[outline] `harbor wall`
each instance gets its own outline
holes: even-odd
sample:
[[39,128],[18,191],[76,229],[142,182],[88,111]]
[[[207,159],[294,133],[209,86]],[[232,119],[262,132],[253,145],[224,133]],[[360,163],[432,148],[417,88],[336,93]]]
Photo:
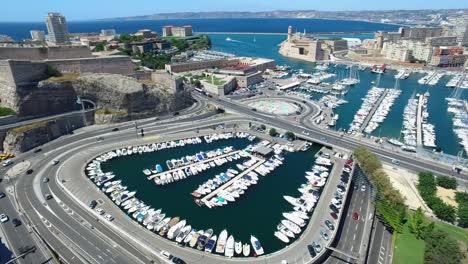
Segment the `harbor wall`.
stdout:
[[79,58],[87,58],[92,57],[91,51],[85,46],[61,46],[57,47],[0,47],[0,60],[12,59],[15,60],[39,60],[56,59]]

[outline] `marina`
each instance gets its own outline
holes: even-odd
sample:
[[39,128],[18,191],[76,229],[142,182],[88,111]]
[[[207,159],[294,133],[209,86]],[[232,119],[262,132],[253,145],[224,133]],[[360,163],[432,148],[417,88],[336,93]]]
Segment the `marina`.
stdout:
[[[259,203],[277,199],[278,207],[269,208],[263,215],[269,210],[275,211],[274,215],[282,217],[289,203],[282,197],[290,194],[300,183],[300,175],[304,175],[307,168],[314,160],[314,155],[318,150],[318,146],[303,151],[295,152],[288,146],[263,140],[249,140],[253,137],[245,132],[213,134],[207,137],[198,137],[166,142],[166,148],[158,149],[158,144],[150,144],[142,146],[131,146],[107,152],[96,158],[87,165],[86,170],[88,176],[105,193],[135,221],[158,235],[195,249],[231,257],[257,256],[280,249],[283,243],[274,234],[280,220],[274,216],[272,220],[257,222],[248,220],[256,214]],[[209,170],[200,171],[197,177],[186,177],[165,185],[153,185],[141,184],[149,178],[140,168],[156,168],[155,164],[164,164],[164,161],[183,160],[183,158],[175,159],[171,157],[187,157],[201,155],[212,152],[216,159],[224,159],[239,154],[239,158],[219,165],[211,166]],[[208,206],[210,198],[222,196],[227,199],[226,193],[233,194],[233,187],[241,180],[246,181],[246,176],[250,176],[249,181],[255,185],[255,191],[244,190],[243,198],[239,199],[233,196],[236,202],[222,209],[215,209]],[[200,207],[193,201],[193,197],[187,190],[201,185],[214,175],[227,175],[228,172],[232,178],[200,199],[205,206]],[[206,159],[192,162],[186,165],[174,163],[169,166],[161,165],[163,172],[153,175],[152,182],[165,173],[172,173],[190,166],[199,166]],[[229,221],[231,214],[239,214],[239,210],[250,216],[240,223]],[[267,194],[272,186],[276,186],[280,183],[282,190],[276,195]],[[263,157],[255,152],[265,153],[267,147],[271,149],[272,156]],[[288,173],[287,185],[282,179],[287,171],[298,171],[299,175]],[[171,201],[175,202],[177,206],[171,206]],[[288,215],[292,220],[296,214]],[[188,155],[184,153],[198,153],[195,155]],[[261,231],[271,229],[271,233]],[[295,238],[287,238],[291,243]],[[325,163],[319,157],[318,162]],[[308,219],[303,219],[302,226]],[[125,166],[130,162],[133,166]],[[129,178],[124,175],[134,175]],[[283,185],[290,186],[283,189]],[[158,197],[164,197],[163,201]],[[176,166],[170,170],[171,166]]]

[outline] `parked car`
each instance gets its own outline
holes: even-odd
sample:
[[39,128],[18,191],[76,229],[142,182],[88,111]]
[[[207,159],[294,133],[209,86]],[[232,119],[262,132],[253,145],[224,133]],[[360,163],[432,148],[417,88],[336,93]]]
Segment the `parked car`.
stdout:
[[13,226],[16,227],[22,224],[20,220],[16,218],[15,217],[12,221]]
[[330,238],[329,237],[327,233],[322,229],[320,232],[320,234],[325,241],[329,241]]
[[171,260],[173,257],[169,252],[162,250],[160,253],[160,255],[167,259]]
[[359,220],[359,214],[356,212],[354,212],[353,215],[353,219],[355,220]]
[[315,251],[313,246],[311,245],[307,245],[307,248],[311,257],[313,258],[317,255]]
[[114,217],[112,215],[108,214],[107,215],[106,214],[104,218],[109,221],[113,221],[114,219]]
[[36,150],[35,148],[33,152],[36,153],[40,152],[43,150],[40,148],[36,148]]
[[6,197],[6,194],[4,192],[0,192],[0,198],[2,198]]
[[88,205],[89,207],[89,208],[93,209],[97,206],[97,202],[95,200],[91,200]]
[[105,213],[103,209],[102,208],[98,208],[97,210],[96,208],[96,212],[100,215],[103,215]]
[[361,190],[362,192],[366,191],[366,186],[364,185],[361,186]]
[[181,259],[177,257],[173,257],[172,260],[173,263],[178,264],[186,264],[186,262]]
[[338,213],[340,211],[338,209],[335,205],[331,204],[330,204],[329,208],[335,213]]
[[331,221],[327,219],[327,220],[324,221],[324,222],[328,229],[332,231],[334,230],[334,226],[331,222]]
[[319,242],[315,240],[314,240],[312,244],[316,252],[319,253],[321,252],[322,248]]
[[5,214],[0,214],[0,222],[4,223],[8,221],[9,219],[7,215]]
[[338,218],[336,213],[332,212],[330,214],[333,219],[337,220]]

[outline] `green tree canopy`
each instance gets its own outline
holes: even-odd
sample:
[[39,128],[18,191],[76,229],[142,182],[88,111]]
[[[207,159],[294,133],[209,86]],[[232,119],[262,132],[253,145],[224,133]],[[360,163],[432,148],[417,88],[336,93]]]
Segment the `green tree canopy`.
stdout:
[[463,256],[461,251],[458,245],[457,241],[452,238],[445,232],[437,229],[429,233],[425,239],[424,264],[457,264],[461,263]]
[[269,133],[270,136],[276,136],[277,134],[277,132],[275,128],[270,128]]
[[428,222],[420,206],[414,213],[413,215],[410,215],[408,225],[410,232],[414,234],[417,239],[424,239],[428,233],[429,234],[433,230],[434,226],[434,222]]
[[285,133],[285,135],[288,140],[292,140],[296,138],[295,134],[292,132],[289,131]]

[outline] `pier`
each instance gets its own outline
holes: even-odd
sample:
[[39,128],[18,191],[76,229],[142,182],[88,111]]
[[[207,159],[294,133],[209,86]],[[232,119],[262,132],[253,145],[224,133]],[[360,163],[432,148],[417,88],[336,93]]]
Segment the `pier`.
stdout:
[[424,101],[424,96],[421,94],[418,99],[417,118],[417,144],[418,146],[422,146],[422,108]]
[[389,89],[385,89],[385,90],[380,97],[371,110],[367,116],[359,129],[359,133],[363,133],[362,132],[368,124],[376,111],[378,107],[379,107],[383,100],[386,96],[389,91]]
[[174,172],[185,169],[189,167],[210,162],[215,160],[218,159],[233,155],[238,153],[242,151],[240,150],[236,150],[238,151],[232,151],[228,153],[223,154],[212,158],[202,160],[198,162],[192,163],[182,166],[166,171],[160,172],[162,173],[154,174],[152,175],[147,177],[149,181],[150,180],[151,180],[162,175],[164,175],[170,173],[172,174]]
[[265,162],[265,160],[258,157],[257,157],[250,155],[252,159],[257,159],[257,162],[253,165],[240,173],[230,180],[218,188],[201,199],[201,203],[206,205],[207,203],[206,202],[210,200],[210,199],[218,194],[218,193],[232,185],[235,182],[242,177],[255,169]]

